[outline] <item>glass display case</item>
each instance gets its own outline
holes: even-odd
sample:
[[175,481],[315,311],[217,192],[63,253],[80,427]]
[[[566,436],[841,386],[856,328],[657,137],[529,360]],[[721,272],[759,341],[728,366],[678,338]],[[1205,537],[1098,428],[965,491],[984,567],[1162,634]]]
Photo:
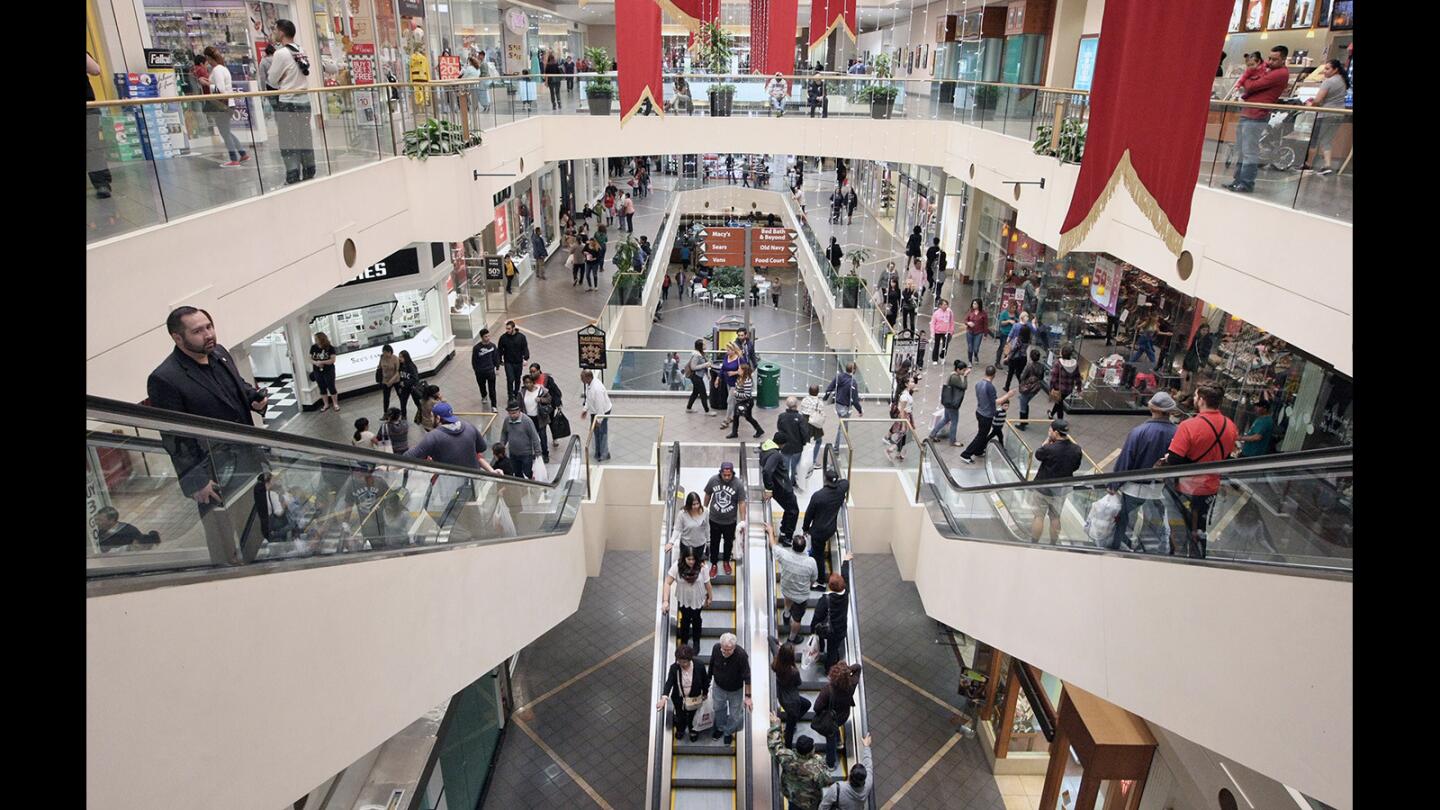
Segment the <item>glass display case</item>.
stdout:
[[437,286],[426,290],[404,290],[396,292],[387,299],[313,316],[309,323],[310,334],[323,331],[329,336],[336,350],[337,378],[373,373],[384,345],[390,344],[396,352],[407,349],[416,360],[430,355],[439,348],[443,331],[440,320],[442,316],[441,287]]

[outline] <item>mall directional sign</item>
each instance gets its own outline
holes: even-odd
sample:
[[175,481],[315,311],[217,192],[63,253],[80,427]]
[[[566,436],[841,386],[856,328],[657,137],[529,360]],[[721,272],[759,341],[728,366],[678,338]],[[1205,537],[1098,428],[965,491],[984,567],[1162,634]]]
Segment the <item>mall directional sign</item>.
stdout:
[[745,265],[746,243],[746,229],[737,227],[707,227],[700,230],[699,260],[701,264],[711,267],[740,266]]
[[778,227],[762,227],[751,229],[751,242],[752,264],[757,267],[786,268],[797,268],[797,248],[795,244],[796,230]]

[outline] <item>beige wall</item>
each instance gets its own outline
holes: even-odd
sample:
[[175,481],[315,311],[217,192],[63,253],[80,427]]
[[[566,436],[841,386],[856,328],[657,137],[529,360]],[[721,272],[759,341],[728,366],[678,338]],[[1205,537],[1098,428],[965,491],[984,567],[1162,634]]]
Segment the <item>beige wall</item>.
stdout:
[[616,58],[615,26],[593,25],[587,25],[585,33],[585,47],[605,47],[613,63]]

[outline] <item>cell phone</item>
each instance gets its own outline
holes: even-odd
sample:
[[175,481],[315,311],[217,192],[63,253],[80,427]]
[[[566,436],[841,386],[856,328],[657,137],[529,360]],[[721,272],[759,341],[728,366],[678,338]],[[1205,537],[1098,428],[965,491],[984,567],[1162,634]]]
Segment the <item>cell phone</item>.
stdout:
[[259,388],[250,396],[250,402],[253,404],[268,398],[269,393],[266,388]]

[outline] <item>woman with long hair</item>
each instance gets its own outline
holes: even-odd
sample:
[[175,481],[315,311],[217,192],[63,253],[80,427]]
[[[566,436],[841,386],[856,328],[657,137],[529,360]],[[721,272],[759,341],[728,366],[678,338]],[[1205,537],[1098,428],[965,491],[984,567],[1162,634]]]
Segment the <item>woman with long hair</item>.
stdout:
[[668,552],[674,547],[677,537],[684,555],[694,551],[701,561],[705,561],[709,540],[709,532],[708,517],[701,495],[693,490],[687,495],[683,508],[677,513],[670,537],[663,550]]
[[892,327],[896,326],[902,296],[897,278],[892,276],[889,280],[888,286],[883,291],[883,301],[886,307],[886,318]]
[[967,360],[972,364],[978,363],[980,359],[980,348],[983,339],[988,332],[988,316],[984,309],[981,299],[973,298],[969,309],[965,314],[965,318],[967,346]]
[[1009,391],[1012,380],[1023,372],[1027,361],[1027,356],[1034,334],[1029,313],[1022,310],[1019,316],[1019,320],[1012,330],[1009,347],[1004,357],[1007,371],[1004,390]]
[[419,371],[407,350],[400,350],[399,355],[400,364],[398,385],[399,401],[399,408],[403,419],[407,416],[407,400],[413,400],[418,410],[421,406],[421,388]]
[[[1350,86],[1350,80],[1339,59],[1329,59],[1321,69],[1324,79],[1319,86],[1316,96],[1306,102],[1308,106],[1329,110],[1344,109],[1346,96]],[[1322,114],[1317,111],[1314,122],[1312,144],[1307,153],[1307,159],[1301,170],[1311,170],[1314,153],[1318,150],[1324,155],[1325,165],[1314,169],[1318,175],[1327,176],[1333,174],[1337,168],[1331,154],[1331,144],[1338,128],[1346,119],[1338,113]]]
[[727,398],[727,415],[719,427],[724,428],[731,427],[736,417],[737,398],[733,394],[740,375],[740,368],[743,362],[738,345],[732,341],[726,348],[726,357],[719,367],[721,379],[728,390]]
[[376,435],[370,428],[370,421],[366,418],[362,417],[354,420],[354,426],[355,430],[352,437],[352,443],[356,446],[365,449],[374,449],[377,442]]
[[903,449],[906,443],[909,432],[914,430],[913,410],[916,381],[913,375],[906,375],[903,385],[899,386],[892,404],[891,414],[895,421],[892,425],[891,432],[893,448],[886,446],[886,455],[893,461],[904,461]]
[[800,693],[802,678],[796,662],[796,652],[793,644],[789,642],[778,644],[772,637],[771,646],[774,654],[771,664],[771,670],[775,675],[777,687],[777,699],[780,709],[779,713],[784,722],[784,746],[793,749],[795,726],[810,708],[810,701]]
[[690,742],[698,741],[698,734],[692,727],[694,715],[703,703],[711,682],[706,667],[694,663],[694,649],[688,645],[682,644],[677,648],[674,661],[669,668],[661,697],[657,703],[657,709],[663,710],[668,703],[673,703],[674,711],[673,721],[675,737],[677,741],[687,734]]
[[736,383],[734,392],[735,404],[735,419],[732,423],[730,432],[726,438],[738,438],[738,427],[740,418],[746,420],[755,429],[754,438],[759,438],[764,435],[764,431],[760,424],[753,418],[753,411],[755,400],[756,386],[752,367],[747,363],[742,363],[739,367],[739,376]]
[[814,704],[816,718],[823,712],[831,713],[837,733],[826,736],[826,756],[827,766],[832,769],[836,766],[838,742],[840,731],[848,720],[854,704],[854,694],[863,670],[861,664],[849,665],[842,660],[831,665],[827,671],[827,681],[818,694]]
[[902,329],[914,332],[916,317],[919,304],[920,292],[913,278],[907,278],[904,288],[901,293],[900,304],[903,325]]
[[[234,100],[217,100],[206,103],[207,115],[218,131],[227,149],[230,160],[220,165],[227,168],[239,167],[251,158],[231,129],[231,108],[234,104]],[[204,49],[203,53],[209,67],[210,92],[216,94],[226,94],[234,92],[231,74],[225,64],[224,57],[216,47],[209,46]]]
[[[390,403],[392,390],[400,394],[400,372],[401,360],[394,352],[393,347],[388,343],[383,346],[376,371],[376,381],[380,384],[382,392],[382,413],[390,411]],[[405,398],[401,393],[401,402]]]
[[713,603],[713,593],[707,566],[694,548],[685,548],[677,560],[672,563],[666,578],[662,599],[662,614],[669,614],[671,587],[678,585],[675,589],[675,597],[679,609],[677,615],[677,643],[683,645],[690,641],[692,648],[699,649],[703,620],[703,610]]
[[310,348],[312,367],[311,377],[318,387],[321,398],[321,412],[332,409],[337,413],[340,411],[336,389],[335,350],[328,337],[324,332],[317,332],[314,336],[314,342]]

